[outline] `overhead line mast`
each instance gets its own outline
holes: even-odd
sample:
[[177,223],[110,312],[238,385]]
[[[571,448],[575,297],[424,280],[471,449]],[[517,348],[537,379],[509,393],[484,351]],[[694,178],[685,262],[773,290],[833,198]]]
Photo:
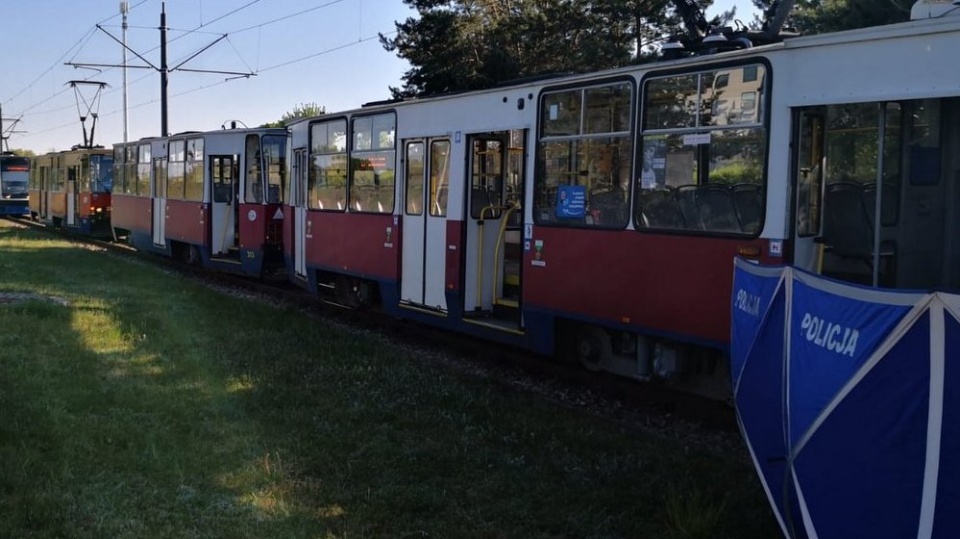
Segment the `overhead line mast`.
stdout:
[[[125,53],[124,56],[123,65],[66,62],[65,65],[70,65],[76,68],[82,67],[99,68],[97,67],[123,68],[125,73],[126,68],[154,69],[160,73],[161,97],[161,136],[169,136],[168,121],[168,74],[172,71],[186,71],[198,73],[208,73],[230,75],[248,78],[257,74],[252,72],[243,72],[212,70],[190,69],[183,68],[184,64],[197,57],[218,42],[226,38],[228,34],[224,34],[173,68],[169,68],[167,64],[167,33],[165,3],[162,2],[159,31],[161,35],[160,52],[160,67],[156,66],[143,56],[126,45],[125,39],[119,40],[98,24],[96,27],[122,46],[124,50],[132,53],[147,65],[127,65]],[[126,27],[126,18],[124,12],[124,30]],[[126,103],[124,109],[125,119],[127,112]],[[123,10],[124,1],[121,5],[121,10]],[[123,94],[126,98],[126,89]]]

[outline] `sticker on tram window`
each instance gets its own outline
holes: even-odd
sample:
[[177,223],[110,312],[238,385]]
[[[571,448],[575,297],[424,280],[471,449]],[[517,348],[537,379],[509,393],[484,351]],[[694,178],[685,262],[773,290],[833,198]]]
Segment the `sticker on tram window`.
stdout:
[[581,218],[585,216],[586,187],[578,185],[569,185],[567,186],[559,186],[556,208],[556,216],[559,218]]
[[702,134],[692,134],[683,136],[683,146],[695,146],[699,145],[710,144],[711,140],[711,133],[704,133]]

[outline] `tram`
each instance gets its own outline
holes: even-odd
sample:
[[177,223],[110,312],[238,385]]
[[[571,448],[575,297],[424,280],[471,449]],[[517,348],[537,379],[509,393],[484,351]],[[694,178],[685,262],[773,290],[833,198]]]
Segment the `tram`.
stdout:
[[30,215],[34,219],[71,232],[96,236],[107,236],[110,232],[110,223],[113,158],[112,151],[99,147],[85,147],[77,146],[70,150],[50,153],[32,158],[30,162],[29,190],[30,196]]
[[252,128],[183,133],[166,137],[147,138],[125,144],[115,144],[113,152],[114,173],[117,179],[113,202],[113,232],[139,249],[180,259],[192,264],[227,272],[258,277],[283,269],[281,194],[286,188],[287,131],[282,128]]
[[0,215],[15,216],[24,216],[29,214],[29,197],[28,184],[30,163],[27,157],[18,156],[10,152],[3,152],[0,156]]
[[689,390],[721,398],[729,392],[728,350],[733,259],[737,256],[764,263],[791,265],[846,281],[893,288],[960,288],[960,70],[950,68],[960,36],[960,19],[949,10],[921,12],[903,24],[753,43],[727,31],[699,41],[698,54],[676,54],[660,62],[461,94],[371,106],[299,121],[291,125],[291,189],[284,205],[285,253],[293,282],[348,307],[374,303],[401,316],[578,360],[586,366],[636,378],[667,380]]

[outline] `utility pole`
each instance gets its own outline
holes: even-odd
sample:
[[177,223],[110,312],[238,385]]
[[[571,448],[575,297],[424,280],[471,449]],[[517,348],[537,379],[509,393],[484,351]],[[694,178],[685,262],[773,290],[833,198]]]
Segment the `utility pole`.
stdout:
[[168,91],[167,93],[168,84],[167,47],[165,2],[161,2],[160,33],[161,37],[160,50],[160,65],[161,99],[161,136],[168,136]]
[[126,33],[128,28],[127,15],[129,9],[128,2],[124,0],[120,2],[120,10],[122,17],[122,59],[123,67],[122,71],[123,101],[123,142],[128,143],[128,102],[127,79],[127,58]]
[[[255,73],[212,70],[191,69],[183,68],[184,65],[204,52],[220,41],[227,38],[229,34],[224,34],[195,53],[182,62],[171,68],[167,64],[167,35],[165,2],[162,2],[160,21],[160,67],[156,66],[140,54],[127,46],[125,42],[125,32],[123,40],[117,39],[98,24],[96,27],[122,46],[124,50],[124,60],[122,65],[67,62],[63,65],[70,65],[76,68],[82,67],[95,68],[105,67],[110,68],[124,68],[124,82],[127,67],[135,68],[154,69],[160,73],[161,85],[161,136],[168,136],[168,73],[175,71],[185,71],[199,73],[208,73],[230,75],[247,78],[257,75]],[[147,65],[127,65],[125,51],[129,51]],[[126,30],[126,17],[124,16],[123,29]],[[121,2],[122,11],[126,2]],[[126,88],[123,95],[126,102]],[[124,106],[125,119],[127,107]]]

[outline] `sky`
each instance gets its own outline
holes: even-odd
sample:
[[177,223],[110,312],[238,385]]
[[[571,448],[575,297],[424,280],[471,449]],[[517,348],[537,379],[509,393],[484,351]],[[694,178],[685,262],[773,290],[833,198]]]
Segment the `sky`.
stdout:
[[[400,0],[165,0],[169,68],[181,67],[168,74],[168,128],[170,132],[215,130],[232,121],[252,127],[277,120],[301,103],[316,103],[331,112],[356,108],[365,103],[390,98],[389,86],[399,87],[409,64],[381,46],[377,33],[392,35],[398,22],[416,14]],[[88,138],[93,127],[93,112],[98,116],[93,142],[107,147],[124,140],[123,74],[121,66],[123,36],[118,0],[38,0],[4,3],[3,30],[0,35],[0,96],[4,129],[18,119],[8,147],[32,150],[38,154],[67,149],[84,141],[83,114]],[[128,51],[127,65],[140,67],[127,69],[127,139],[132,140],[160,134],[160,73]],[[154,66],[160,66],[160,16],[162,0],[129,0],[127,46]],[[737,6],[737,17],[747,23],[754,17],[749,0],[717,0],[707,16]],[[245,76],[190,72],[185,70],[204,70],[254,74]],[[70,81],[88,81],[71,87]]]

